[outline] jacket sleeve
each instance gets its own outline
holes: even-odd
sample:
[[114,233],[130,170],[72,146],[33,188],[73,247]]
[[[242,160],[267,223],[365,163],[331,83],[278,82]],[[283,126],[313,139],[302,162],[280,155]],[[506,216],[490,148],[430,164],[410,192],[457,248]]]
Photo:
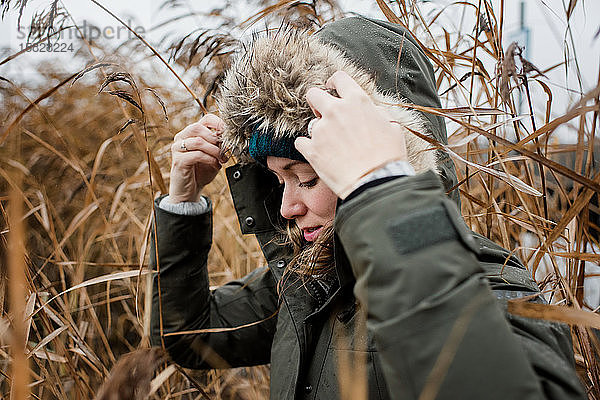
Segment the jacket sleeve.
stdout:
[[[338,237],[350,262],[356,281],[354,288],[355,295],[368,310],[367,326],[374,336],[391,397],[401,399],[583,399],[584,395],[570,360],[556,348],[556,337],[540,328],[538,321],[519,319],[519,326],[511,326],[490,288],[477,257],[479,248],[455,206],[443,193],[440,181],[433,171],[412,177],[405,177],[370,188],[342,205],[337,212],[335,226]],[[540,360],[537,356],[556,364],[539,370]],[[554,368],[565,376],[546,375]]]
[[[276,288],[272,275],[268,268],[259,268],[243,278],[210,291],[207,267],[207,257],[212,241],[212,212],[192,216],[178,215],[162,209],[156,205],[156,243],[153,231],[151,236],[150,265],[154,271],[153,282],[151,329],[151,344],[157,346],[164,346],[174,361],[184,367],[197,369],[222,368],[266,364],[270,361],[271,344],[275,329],[277,306]],[[209,328],[212,332],[169,335],[175,333]],[[159,263],[155,262],[157,252]]]

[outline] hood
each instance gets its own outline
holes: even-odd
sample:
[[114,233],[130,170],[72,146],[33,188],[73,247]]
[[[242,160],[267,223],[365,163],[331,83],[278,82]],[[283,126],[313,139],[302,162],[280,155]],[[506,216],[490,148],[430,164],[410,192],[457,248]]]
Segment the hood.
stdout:
[[[264,35],[254,35],[249,43],[245,44],[234,60],[224,79],[217,101],[221,116],[225,122],[225,129],[222,135],[224,147],[243,163],[253,163],[248,151],[249,141],[255,128],[271,131],[275,138],[296,137],[307,131],[308,122],[315,117],[305,99],[306,90],[313,86],[325,89],[325,82],[337,70],[344,70],[368,93],[376,104],[386,108],[393,119],[413,130],[426,134],[443,143],[447,143],[444,121],[439,117],[393,105],[400,102],[440,108],[433,70],[429,62],[410,33],[396,24],[355,16],[329,23],[312,35],[304,31],[291,28],[282,28]],[[444,152],[431,149],[431,145],[413,134],[406,137],[409,161],[418,173],[431,169],[440,175],[447,190],[457,182],[453,164]]]

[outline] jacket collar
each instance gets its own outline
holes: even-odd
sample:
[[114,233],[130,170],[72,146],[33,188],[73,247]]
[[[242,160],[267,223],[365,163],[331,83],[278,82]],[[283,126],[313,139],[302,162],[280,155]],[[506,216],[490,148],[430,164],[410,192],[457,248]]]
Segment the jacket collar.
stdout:
[[[281,198],[281,193],[278,182],[274,176],[258,164],[251,164],[243,165],[237,164],[226,169],[226,174],[242,233],[247,234],[255,234],[265,257],[269,265],[286,264],[291,259],[293,251],[291,247],[279,244],[278,237],[283,228],[284,222],[279,213]],[[335,238],[334,249],[337,276],[342,288],[353,285],[354,279],[347,257],[340,242]]]

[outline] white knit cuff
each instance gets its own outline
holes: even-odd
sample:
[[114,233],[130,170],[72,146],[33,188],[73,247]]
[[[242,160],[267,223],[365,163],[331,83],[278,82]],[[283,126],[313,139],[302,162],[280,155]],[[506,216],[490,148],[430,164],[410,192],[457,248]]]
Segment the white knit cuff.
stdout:
[[175,214],[182,215],[191,216],[200,215],[209,212],[211,209],[211,203],[209,199],[203,196],[202,196],[198,202],[187,202],[171,203],[168,195],[160,200],[159,207],[161,209]]
[[353,187],[352,191],[357,189],[361,186],[378,179],[394,176],[413,176],[417,174],[411,164],[406,161],[395,160],[397,161],[392,161],[366,175],[356,182]]

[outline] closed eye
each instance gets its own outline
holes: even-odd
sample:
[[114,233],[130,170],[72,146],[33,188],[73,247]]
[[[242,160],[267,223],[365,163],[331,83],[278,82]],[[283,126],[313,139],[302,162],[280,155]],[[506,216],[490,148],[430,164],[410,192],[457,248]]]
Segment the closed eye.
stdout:
[[314,187],[317,183],[319,178],[317,177],[315,177],[315,178],[309,181],[304,182],[300,182],[298,186],[300,187],[304,187],[309,188]]

